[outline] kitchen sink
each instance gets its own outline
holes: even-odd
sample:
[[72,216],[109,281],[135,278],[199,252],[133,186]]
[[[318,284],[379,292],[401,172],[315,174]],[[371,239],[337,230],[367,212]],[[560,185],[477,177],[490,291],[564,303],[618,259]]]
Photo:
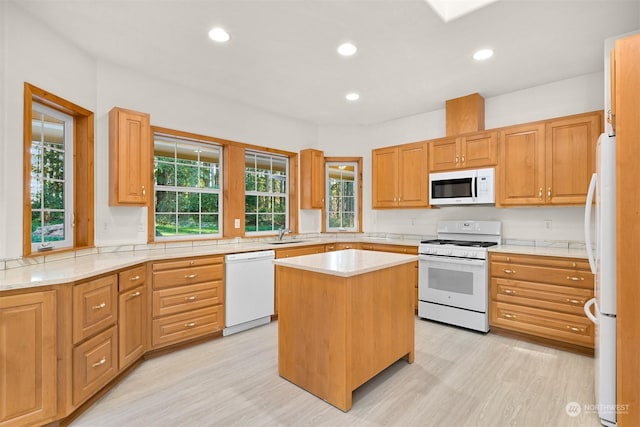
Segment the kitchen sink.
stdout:
[[306,242],[305,240],[282,240],[280,241],[276,241],[268,242],[268,244],[275,245],[290,244],[294,244]]

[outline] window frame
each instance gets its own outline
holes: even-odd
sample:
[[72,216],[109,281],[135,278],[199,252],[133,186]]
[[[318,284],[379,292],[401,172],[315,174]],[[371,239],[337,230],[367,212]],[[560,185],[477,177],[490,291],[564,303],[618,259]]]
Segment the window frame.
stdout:
[[[256,231],[247,231],[247,226],[246,219],[247,215],[246,208],[246,196],[267,197],[285,197],[285,206],[284,210],[285,218],[284,229],[291,230],[290,223],[290,214],[291,200],[290,196],[291,180],[291,166],[290,168],[291,159],[289,155],[264,151],[252,148],[246,148],[244,151],[244,166],[243,170],[244,184],[244,225],[243,230],[245,236],[259,236],[272,235],[278,231],[273,229],[274,221],[272,217],[272,230],[259,231],[259,211],[256,212]],[[285,161],[285,191],[281,193],[275,193],[271,191],[264,192],[256,190],[246,190],[246,180],[247,172],[246,168],[247,158],[248,154],[253,154],[256,158],[260,156],[269,158],[271,167],[270,171],[273,172],[273,159],[280,159]],[[273,217],[275,215],[272,210]],[[257,171],[257,164],[255,169]]]
[[[152,213],[152,221],[150,224],[155,239],[156,236],[156,213],[155,209],[156,191],[168,191],[176,193],[176,203],[178,203],[178,197],[180,193],[207,194],[214,194],[218,196],[218,211],[210,213],[218,216],[218,233],[196,234],[177,234],[173,236],[166,236],[156,239],[159,242],[163,242],[188,239],[190,240],[222,238],[224,231],[223,215],[224,209],[223,194],[224,182],[223,145],[219,143],[198,138],[179,136],[170,133],[160,132],[152,132],[153,166],[153,186],[154,196],[150,206]],[[207,188],[178,186],[176,180],[176,185],[172,186],[162,185],[158,186],[155,177],[155,163],[156,151],[155,149],[156,137],[164,138],[169,142],[188,145],[198,151],[198,160],[200,151],[198,147],[216,149],[218,157],[218,174],[219,184],[218,188]],[[174,164],[176,167],[175,173],[177,174],[178,158],[174,151],[175,160]],[[178,223],[178,217],[181,213],[176,210],[176,226]],[[198,215],[203,215],[202,211],[198,211]],[[197,163],[201,163],[200,159]]]
[[[26,257],[94,247],[94,113],[65,99],[25,82],[23,97],[23,256]],[[32,213],[30,200],[31,196],[31,166],[32,122],[33,103],[37,103],[73,117],[73,129],[74,143],[71,155],[73,163],[73,245],[68,247],[50,250],[46,252],[33,252],[31,244]]]
[[[37,102],[33,102],[32,107],[32,124],[33,122],[33,112],[37,112],[44,115],[48,115],[63,122],[64,129],[63,151],[64,155],[63,170],[63,184],[64,194],[63,201],[64,205],[62,211],[64,215],[64,239],[56,241],[44,242],[46,241],[33,242],[33,229],[31,232],[31,252],[38,252],[40,248],[65,249],[73,247],[74,226],[73,221],[74,204],[73,189],[74,180],[73,173],[73,148],[74,144],[73,137],[74,117]],[[40,211],[45,211],[44,202],[45,197],[44,183],[47,179],[42,175],[41,194],[42,194]],[[39,141],[42,145],[42,157],[44,161],[45,141]],[[33,124],[32,127],[32,139],[31,144],[33,149]],[[34,184],[30,181],[30,187]],[[31,209],[33,215],[33,207]]]
[[[322,232],[345,233],[362,232],[362,191],[363,185],[362,178],[363,174],[362,167],[362,157],[325,157],[325,165],[323,173],[325,193],[324,202],[322,209]],[[355,173],[356,182],[355,187],[357,194],[355,204],[357,211],[354,220],[358,223],[355,227],[347,229],[331,228],[328,227],[329,220],[328,215],[329,210],[328,205],[330,201],[330,197],[328,189],[329,185],[328,176],[328,164],[337,164],[338,163],[355,163],[357,169]]]

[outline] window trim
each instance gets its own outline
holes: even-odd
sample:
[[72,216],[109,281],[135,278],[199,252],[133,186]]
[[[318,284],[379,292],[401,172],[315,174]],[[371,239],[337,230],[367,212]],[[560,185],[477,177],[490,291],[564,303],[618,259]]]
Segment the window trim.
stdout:
[[45,252],[48,254],[93,247],[94,241],[94,113],[63,98],[52,94],[25,81],[23,99],[23,256],[26,257],[43,254],[43,252],[32,253],[31,244],[31,206],[30,201],[31,191],[30,187],[31,165],[32,117],[33,103],[36,102],[74,117],[73,133],[74,137],[73,161],[73,213],[74,223],[73,246]]
[[357,181],[358,179],[357,188],[357,226],[355,230],[348,230],[342,231],[334,229],[328,229],[327,224],[327,205],[329,202],[330,197],[325,194],[325,201],[322,207],[322,224],[321,231],[324,233],[328,232],[335,233],[345,233],[362,232],[362,191],[363,185],[362,178],[363,174],[362,167],[362,157],[325,157],[325,167],[323,171],[323,178],[325,190],[327,186],[327,179],[326,172],[328,163],[347,163],[345,162],[357,163]]
[[[225,183],[224,176],[224,170],[225,170],[223,153],[224,147],[221,143],[201,138],[178,136],[174,133],[156,132],[152,131],[151,135],[153,152],[152,155],[152,160],[155,165],[155,135],[163,136],[169,139],[180,141],[191,142],[195,145],[208,146],[214,147],[219,150],[219,165],[221,170],[220,176],[221,186],[218,190],[197,192],[207,194],[218,194],[218,202],[219,210],[217,211],[219,232],[215,234],[208,234],[167,236],[156,240],[159,242],[171,242],[183,240],[196,240],[219,239],[224,235],[224,209],[223,192]],[[154,196],[149,205],[150,217],[149,227],[155,240],[155,194],[157,187],[154,173],[153,182],[153,192]],[[175,187],[169,186],[165,188],[175,190],[179,193],[181,188],[192,188],[190,187]],[[166,186],[161,186],[163,190]]]

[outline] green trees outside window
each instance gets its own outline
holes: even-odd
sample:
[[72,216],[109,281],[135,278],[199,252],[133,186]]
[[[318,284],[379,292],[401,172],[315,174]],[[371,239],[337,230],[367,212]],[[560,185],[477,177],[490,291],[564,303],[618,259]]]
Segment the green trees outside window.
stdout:
[[281,156],[247,150],[245,154],[245,230],[246,234],[272,233],[280,228],[288,228],[288,158]]
[[358,231],[358,226],[357,222],[358,214],[358,163],[354,162],[326,162],[326,229],[336,231]]
[[222,236],[221,223],[221,160],[222,148],[216,145],[154,133],[155,221],[155,235],[159,239],[194,235],[212,237]]

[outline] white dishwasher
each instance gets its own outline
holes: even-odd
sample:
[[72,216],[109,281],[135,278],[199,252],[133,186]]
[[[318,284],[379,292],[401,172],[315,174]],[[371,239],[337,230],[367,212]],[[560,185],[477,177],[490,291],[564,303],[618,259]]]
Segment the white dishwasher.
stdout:
[[251,328],[269,323],[274,312],[274,266],[275,252],[271,250],[236,254],[225,256],[225,327],[222,332],[224,336],[243,331]]

